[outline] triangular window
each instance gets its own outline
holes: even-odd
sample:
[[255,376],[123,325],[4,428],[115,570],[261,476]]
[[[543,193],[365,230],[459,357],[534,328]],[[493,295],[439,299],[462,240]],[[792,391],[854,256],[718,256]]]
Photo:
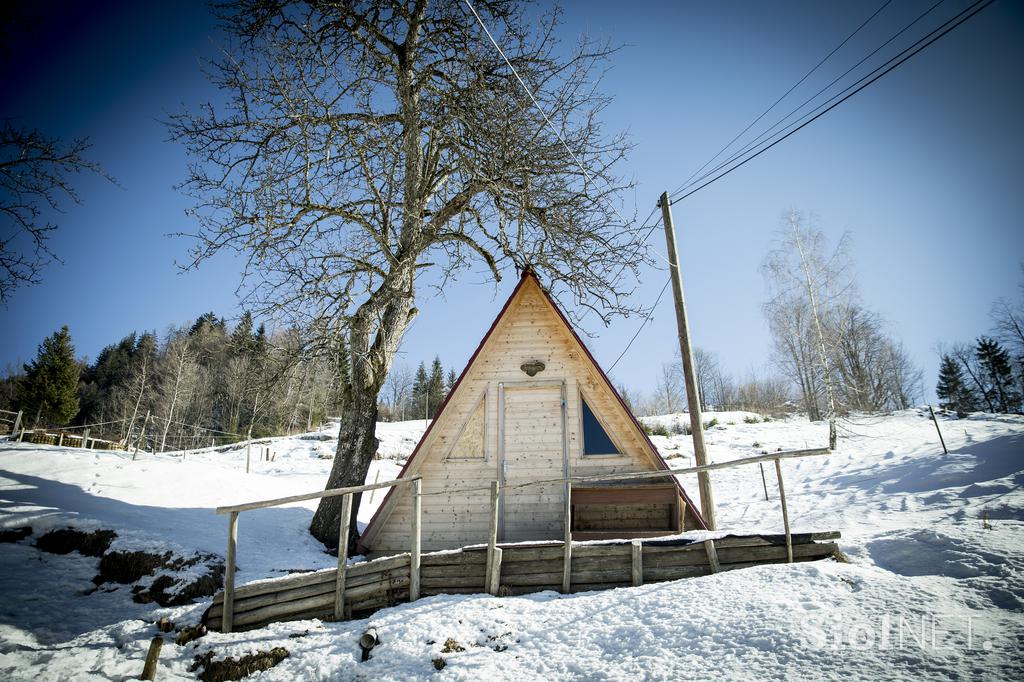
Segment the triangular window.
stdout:
[[484,459],[484,414],[485,400],[481,398],[469,416],[447,457],[451,459]]
[[592,410],[585,399],[581,399],[583,428],[583,455],[602,455],[621,454]]

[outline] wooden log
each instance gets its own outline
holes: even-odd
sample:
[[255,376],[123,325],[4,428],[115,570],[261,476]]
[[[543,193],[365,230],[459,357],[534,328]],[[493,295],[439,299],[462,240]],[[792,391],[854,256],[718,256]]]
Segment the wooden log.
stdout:
[[527,562],[523,561],[510,563],[507,561],[508,551],[503,548],[502,575],[517,575],[544,572],[555,572],[563,570],[563,562],[560,560],[544,560]]
[[440,566],[425,566],[421,567],[421,575],[424,579],[428,577],[435,578],[450,576],[453,577],[479,577],[482,579],[486,577],[486,570],[484,565],[444,565]]
[[643,575],[645,582],[655,582],[675,580],[711,575],[710,567],[706,565],[686,566],[656,567],[647,566],[645,565],[643,569]]
[[338,559],[335,580],[334,620],[339,621],[345,619],[345,587],[350,529],[353,498],[353,494],[349,493],[343,496],[339,527]]
[[163,638],[160,636],[156,636],[151,641],[145,661],[143,671],[139,679],[152,681],[156,679],[157,666],[159,656],[163,643]]
[[232,633],[233,619],[234,586],[237,540],[238,512],[231,512],[229,516],[229,525],[224,587],[224,598],[222,611],[223,627],[223,632]]
[[480,594],[480,588],[470,587],[447,587],[443,588],[439,587],[427,587],[425,585],[422,589],[422,596],[430,596],[446,594]]
[[490,491],[490,509],[489,530],[487,546],[487,553],[486,574],[488,578],[486,589],[488,593],[495,595],[497,591],[497,585],[490,583],[491,577],[494,573],[494,564],[496,560],[496,554],[499,519],[500,482],[496,480],[491,482]]
[[421,544],[422,489],[422,479],[416,479],[412,484],[412,493],[413,511],[412,518],[410,562],[410,576],[409,597],[410,601],[416,601],[419,597],[420,582]]
[[631,568],[632,582],[634,586],[639,586],[643,584],[642,542],[636,539],[632,541],[632,555]]
[[[235,589],[235,599],[318,584],[331,584],[332,590],[336,579],[335,575],[336,569],[331,568],[243,585]],[[346,571],[346,584],[352,584],[357,576],[380,575],[384,573],[401,569],[409,565],[409,554],[402,554],[359,563],[348,567]],[[224,594],[222,591],[214,597],[213,604],[222,603]]]
[[615,569],[607,570],[574,570],[572,574],[572,581],[574,585],[577,583],[624,582],[631,585],[631,570],[627,568],[624,570]]
[[621,544],[600,544],[582,545],[578,543],[574,548],[574,557],[587,557],[596,556],[608,558],[613,557],[621,557],[627,559],[631,559],[632,553],[631,545],[626,540]]
[[774,461],[777,475],[780,498],[783,517],[787,551],[789,563],[793,563],[793,547],[783,481],[780,459],[776,458]]
[[709,566],[712,573],[717,573],[720,569],[718,557],[713,539],[709,539],[702,542],[706,551]]
[[[565,487],[564,539],[563,537],[563,566],[562,589],[562,593],[569,593],[571,585],[572,541],[572,484],[568,480]],[[563,396],[562,404],[563,406],[563,423],[565,416],[565,401]],[[563,437],[563,447],[565,447],[564,440],[564,434]],[[563,434],[566,433],[563,427]]]
[[513,575],[502,575],[501,580],[502,587],[511,586],[556,585],[560,587],[563,575],[563,573],[560,568],[557,572],[540,573]]
[[431,554],[432,553],[424,554],[421,559],[421,568],[432,566],[463,565],[471,565],[486,566],[486,554],[481,552],[460,552],[446,552]]
[[424,589],[428,588],[467,587],[475,587],[479,593],[485,593],[485,580],[484,576],[448,576],[434,577],[422,576],[421,583]]
[[493,596],[497,596],[498,591],[501,578],[501,567],[503,550],[496,546],[493,551],[491,564],[488,566],[487,581],[487,592]]

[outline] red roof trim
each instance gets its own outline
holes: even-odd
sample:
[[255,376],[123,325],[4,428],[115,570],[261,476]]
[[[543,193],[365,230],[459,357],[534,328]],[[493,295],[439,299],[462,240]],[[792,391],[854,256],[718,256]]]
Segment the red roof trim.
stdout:
[[[655,456],[657,465],[662,469],[669,469],[668,465],[639,422],[628,407],[603,370],[552,297],[541,284],[531,267],[527,266],[522,273],[518,283],[497,315],[437,412],[400,472],[398,478],[403,477],[409,469],[450,400],[455,394],[462,381],[517,295],[528,279],[533,279],[544,296],[586,355],[641,435],[642,438]],[[391,486],[358,540],[359,550],[365,552],[368,548],[361,543],[375,524],[396,489]],[[672,479],[690,511],[702,527],[706,529],[707,525],[703,517],[685,491],[677,478],[673,475]]]

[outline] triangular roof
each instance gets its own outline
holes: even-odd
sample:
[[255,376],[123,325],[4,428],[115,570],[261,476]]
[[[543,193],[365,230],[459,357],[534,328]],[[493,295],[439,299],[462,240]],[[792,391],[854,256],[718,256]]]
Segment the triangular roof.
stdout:
[[[450,401],[456,394],[460,385],[471,369],[493,333],[526,283],[530,281],[534,282],[546,301],[580,348],[610,392],[616,399],[652,456],[655,466],[659,469],[666,469],[670,468],[637,419],[555,301],[541,283],[531,267],[527,266],[523,271],[518,283],[493,321],[435,415],[399,474],[400,479],[410,470]],[[360,541],[368,535],[370,531],[383,516],[390,503],[394,500],[395,487],[389,487],[385,497],[360,536]],[[684,490],[676,477],[671,478],[698,524],[706,529],[706,524],[700,512]]]

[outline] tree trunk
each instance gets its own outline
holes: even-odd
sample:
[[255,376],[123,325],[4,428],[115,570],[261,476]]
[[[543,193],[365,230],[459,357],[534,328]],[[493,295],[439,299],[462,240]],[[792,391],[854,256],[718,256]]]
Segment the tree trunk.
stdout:
[[[353,390],[352,399],[342,415],[337,451],[326,488],[332,488],[363,484],[370,465],[380,443],[375,436],[377,417],[376,391],[371,390]],[[322,499],[310,525],[311,534],[332,550],[338,546],[342,497],[331,497]],[[361,496],[357,493],[353,499],[351,526],[353,533],[349,536],[350,552],[354,550],[354,543],[357,536],[357,517]]]
[[[404,334],[417,312],[413,305],[413,283],[415,258],[397,264],[394,280],[375,293],[387,302],[380,309],[366,303],[351,321],[349,354],[351,359],[351,397],[342,414],[338,446],[326,488],[363,485],[379,443],[374,434],[378,415],[378,397]],[[340,525],[341,497],[322,498],[310,526],[310,533],[330,549],[337,549]],[[349,548],[353,551],[358,532],[356,522],[361,496],[357,494],[353,502]]]

